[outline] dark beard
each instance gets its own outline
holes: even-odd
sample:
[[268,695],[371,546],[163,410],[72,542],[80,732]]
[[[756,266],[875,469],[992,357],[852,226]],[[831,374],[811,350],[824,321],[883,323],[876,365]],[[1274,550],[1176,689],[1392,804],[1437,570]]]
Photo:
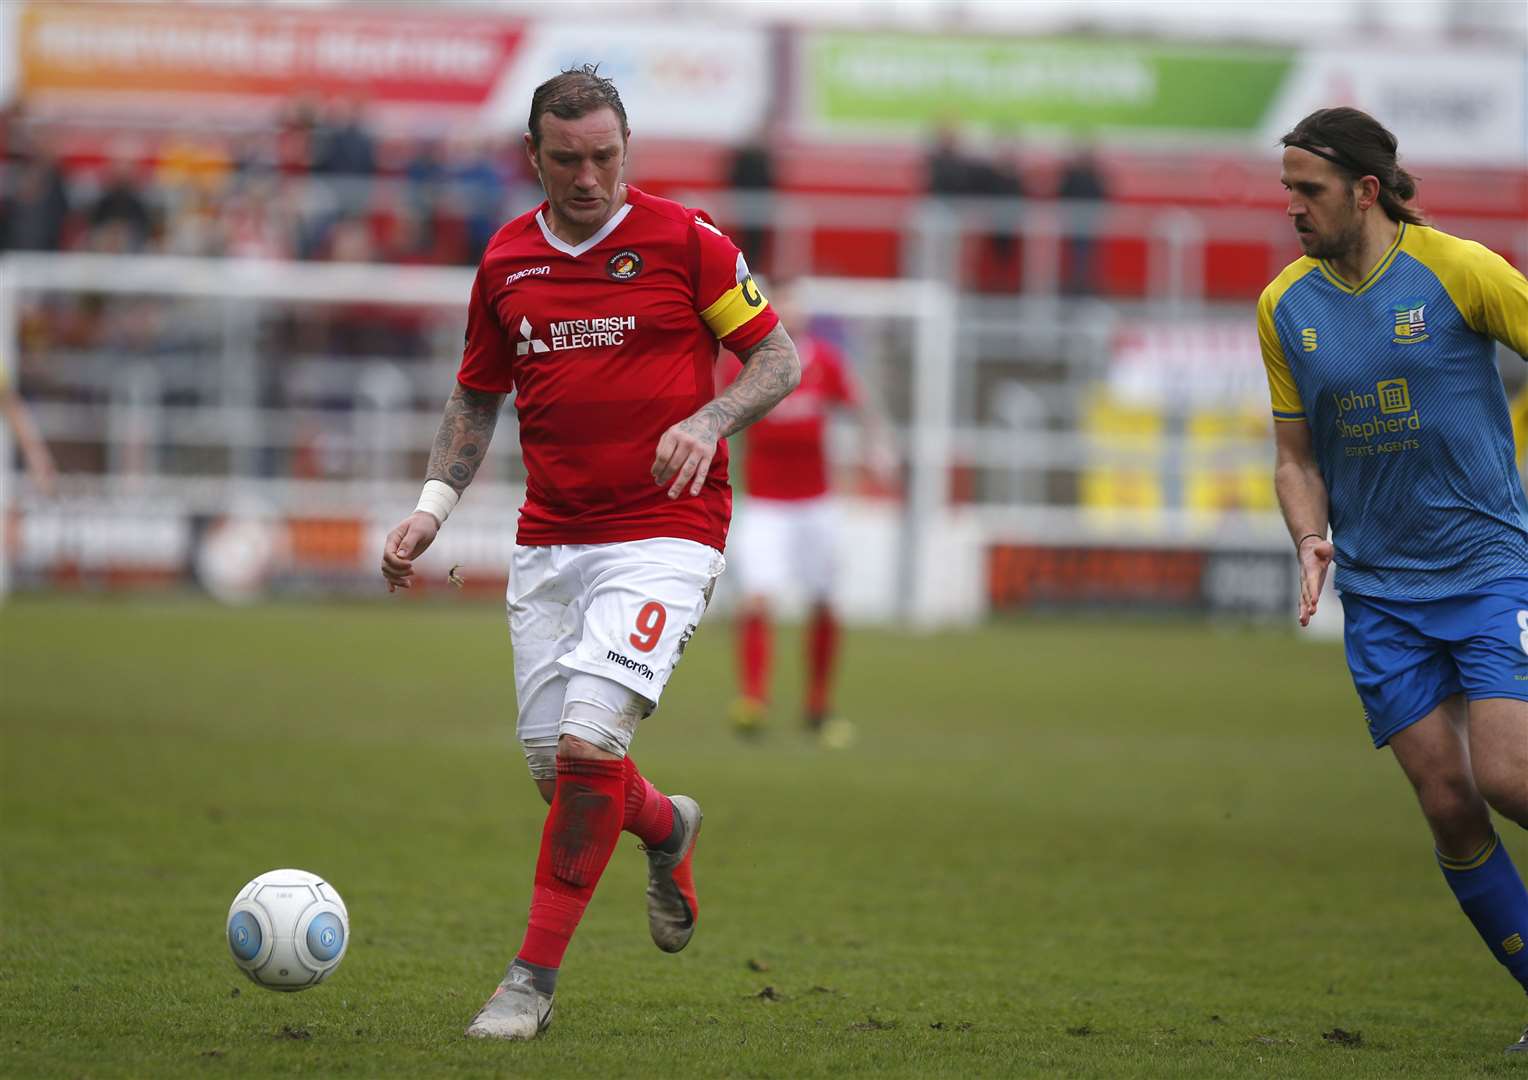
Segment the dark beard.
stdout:
[[1315,246],[1308,251],[1309,257],[1327,261],[1339,261],[1356,249],[1362,243],[1363,231],[1363,221],[1356,211],[1356,200],[1350,191],[1348,199],[1349,218],[1344,227],[1334,236],[1319,239]]
[[1322,239],[1307,252],[1309,256],[1318,260],[1338,261],[1353,251],[1360,243],[1363,235],[1362,222],[1355,219],[1337,235]]

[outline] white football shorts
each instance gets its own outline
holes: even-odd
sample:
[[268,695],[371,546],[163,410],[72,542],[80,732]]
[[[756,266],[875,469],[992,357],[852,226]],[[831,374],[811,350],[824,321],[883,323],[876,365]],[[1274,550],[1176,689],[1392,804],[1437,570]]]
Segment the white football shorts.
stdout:
[[810,601],[829,600],[833,588],[837,534],[837,517],[831,496],[793,501],[749,498],[737,509],[729,547],[734,553],[743,590],[748,595],[776,596],[790,592],[804,592]]
[[518,705],[517,735],[526,748],[556,746],[569,674],[581,672],[617,682],[645,700],[644,716],[652,711],[708,604],[714,585],[727,564],[719,550],[685,539],[659,538],[606,544],[515,546],[506,596]]

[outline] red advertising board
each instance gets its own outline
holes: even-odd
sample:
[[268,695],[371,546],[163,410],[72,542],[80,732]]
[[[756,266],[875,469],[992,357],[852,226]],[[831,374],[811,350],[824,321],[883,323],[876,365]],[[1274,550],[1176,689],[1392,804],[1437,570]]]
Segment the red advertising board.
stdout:
[[20,91],[29,102],[43,106],[75,103],[93,108],[160,106],[172,98],[224,99],[227,104],[275,103],[298,95],[365,98],[370,104],[480,109],[518,50],[524,29],[518,21],[431,16],[423,10],[397,7],[298,11],[260,7],[205,7],[196,4],[33,3],[22,12],[19,35]]

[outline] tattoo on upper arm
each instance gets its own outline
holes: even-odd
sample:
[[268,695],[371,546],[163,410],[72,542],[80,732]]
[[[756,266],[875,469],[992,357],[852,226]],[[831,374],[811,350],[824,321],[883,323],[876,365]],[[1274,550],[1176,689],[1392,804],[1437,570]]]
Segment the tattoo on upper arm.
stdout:
[[433,445],[426,478],[444,481],[459,492],[466,488],[477,472],[496,425],[497,417],[505,395],[478,391],[458,384],[448,400]]
[[738,354],[744,365],[742,371],[729,387],[699,411],[694,418],[715,438],[726,437],[744,428],[764,415],[795,388],[800,379],[800,362],[794,345],[783,327],[777,325],[762,341]]

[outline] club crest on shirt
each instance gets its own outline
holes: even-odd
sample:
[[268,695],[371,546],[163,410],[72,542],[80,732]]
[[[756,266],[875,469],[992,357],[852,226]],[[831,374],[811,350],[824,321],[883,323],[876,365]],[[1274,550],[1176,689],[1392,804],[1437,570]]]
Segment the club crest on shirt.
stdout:
[[1426,298],[1412,299],[1393,304],[1394,326],[1393,343],[1407,345],[1419,343],[1429,338],[1425,317]]
[[606,270],[610,278],[619,281],[628,281],[639,275],[643,267],[643,261],[641,257],[635,250],[625,249],[616,253],[607,261]]

